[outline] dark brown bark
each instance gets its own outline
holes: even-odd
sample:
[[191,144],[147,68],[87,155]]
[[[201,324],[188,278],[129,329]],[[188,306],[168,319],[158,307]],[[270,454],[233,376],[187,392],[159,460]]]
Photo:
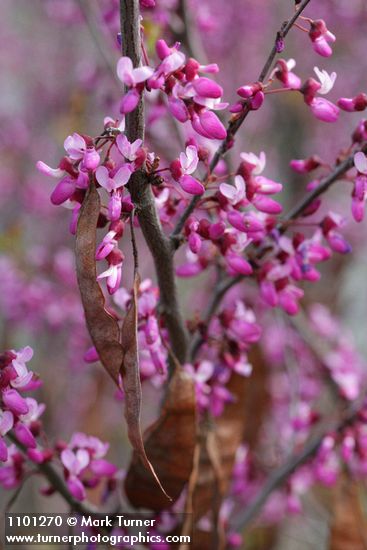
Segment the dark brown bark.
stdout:
[[[181,364],[187,360],[187,334],[181,311],[178,302],[173,260],[173,250],[170,241],[164,233],[158,216],[151,188],[147,181],[144,169],[133,174],[130,180],[129,189],[136,208],[137,214],[142,231],[153,258],[160,291],[160,305],[162,314],[169,333],[171,349]],[[120,11],[122,38],[122,54],[132,60],[134,67],[139,67],[141,59],[141,48],[139,0],[120,0]],[[129,140],[144,139],[144,107],[142,99],[137,108],[126,116],[126,134]]]

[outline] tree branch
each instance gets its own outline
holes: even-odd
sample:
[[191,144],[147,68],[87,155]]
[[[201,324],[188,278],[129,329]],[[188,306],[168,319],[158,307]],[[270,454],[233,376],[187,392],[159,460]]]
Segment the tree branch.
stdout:
[[[336,167],[328,176],[326,176],[314,190],[314,191],[301,200],[299,204],[289,211],[283,219],[286,222],[298,218],[314,201],[318,197],[327,191],[331,185],[343,176],[347,171],[353,167],[355,151],[346,159],[338,165]],[[367,153],[367,142],[358,150]]]
[[287,481],[289,477],[299,466],[303,464],[315,454],[319,448],[325,436],[332,432],[340,433],[346,427],[355,420],[361,408],[361,402],[353,403],[347,411],[344,417],[332,426],[323,430],[321,434],[317,435],[308,442],[300,453],[292,457],[286,463],[270,474],[263,487],[254,499],[233,521],[232,527],[236,530],[240,531],[247,527],[252,520],[256,517],[272,492]]
[[[181,311],[178,302],[173,260],[173,249],[170,240],[165,236],[158,216],[152,191],[147,179],[146,173],[144,169],[132,174],[129,184],[130,193],[135,206],[142,231],[151,253],[154,261],[160,292],[160,304],[163,317],[169,334],[172,351],[181,363],[185,362],[187,357],[187,334]],[[139,67],[141,58],[141,46],[139,0],[120,0],[120,12],[122,39],[122,55],[130,57],[134,67]],[[137,108],[126,116],[126,134],[129,140],[144,139],[144,111],[143,100],[141,100]]]
[[[245,100],[243,112],[237,117],[232,117],[227,128],[227,136],[222,142],[214,155],[204,179],[204,186],[207,184],[211,174],[221,159],[228,150],[235,135],[250,112],[250,109]],[[191,201],[181,216],[172,233],[171,237],[176,248],[179,242],[177,238],[183,228],[186,221],[194,210],[201,198],[200,196],[195,196]],[[296,11],[289,21],[284,21],[276,36],[276,40],[281,39],[285,38],[294,24],[311,0],[303,0],[299,5]],[[263,82],[268,74],[277,53],[276,41],[275,41],[271,51],[259,75],[258,81]]]

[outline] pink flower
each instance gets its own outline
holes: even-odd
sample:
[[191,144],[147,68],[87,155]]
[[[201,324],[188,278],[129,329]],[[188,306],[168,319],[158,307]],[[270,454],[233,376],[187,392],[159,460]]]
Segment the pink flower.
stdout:
[[193,195],[202,195],[205,191],[204,186],[196,179],[190,175],[196,170],[198,163],[198,157],[197,148],[193,145],[186,146],[186,153],[181,152],[179,159],[172,162],[170,167],[172,175],[182,188],[186,192]]
[[186,122],[189,118],[189,112],[183,100],[179,98],[176,98],[172,96],[171,95],[168,99],[168,108],[170,112],[178,121],[182,123]]
[[108,169],[104,166],[100,166],[96,171],[96,178],[99,184],[109,192],[111,192],[127,184],[130,178],[132,172],[131,165],[125,164],[111,177]]
[[62,450],[60,458],[67,472],[67,485],[72,495],[79,500],[84,500],[85,496],[85,488],[78,476],[80,476],[89,464],[90,460],[89,453],[83,449],[78,449],[75,453],[69,448]]
[[27,404],[24,398],[14,389],[8,389],[3,392],[2,397],[4,405],[13,413],[16,415],[21,415],[27,413],[29,409]]
[[178,70],[184,65],[186,57],[183,53],[178,51],[176,47],[169,48],[163,40],[159,40],[156,46],[157,52],[159,56],[162,60],[155,73],[153,78],[158,78],[161,76],[165,76]]
[[[241,175],[236,177],[236,186],[242,191],[245,186],[247,200],[256,207],[259,211],[270,214],[279,214],[282,210],[282,206],[266,195],[280,192],[282,189],[282,184],[269,179],[260,175],[265,166],[266,160],[265,154],[262,152],[259,157],[252,153],[241,153],[242,162],[238,170]],[[242,184],[237,178],[243,178],[244,182]],[[225,188],[227,193],[229,189]]]
[[193,80],[191,84],[194,89],[198,95],[203,97],[216,99],[221,97],[223,94],[223,90],[220,86],[210,79],[205,77],[200,77]]
[[140,3],[141,7],[147,8],[151,8],[155,7],[155,0],[140,0]]
[[15,425],[14,430],[14,432],[18,440],[24,445],[28,448],[33,448],[33,449],[37,447],[37,444],[35,439],[32,433],[28,427],[20,422],[19,422]]
[[233,205],[235,205],[245,200],[246,200],[246,186],[244,180],[241,176],[236,176],[234,182],[235,180],[235,186],[224,183],[220,184],[219,189],[222,195],[226,197],[229,202]]
[[0,410],[0,436],[4,436],[5,435],[12,429],[14,422],[14,418],[12,412],[8,411],[4,411]]
[[114,294],[117,290],[120,285],[121,279],[122,264],[124,257],[122,252],[116,247],[114,250],[110,252],[107,258],[109,265],[108,269],[99,275],[98,274],[97,280],[102,280],[100,279],[106,278],[107,282],[107,287],[109,294]]
[[246,233],[250,233],[262,231],[264,227],[263,223],[252,213],[244,214],[235,210],[228,212],[227,217],[229,223],[235,228],[239,231]]
[[0,462],[6,462],[8,458],[8,449],[5,442],[2,438],[12,429],[14,422],[14,418],[12,412],[8,411],[4,411],[0,410]]
[[19,420],[24,424],[28,425],[37,420],[42,415],[46,408],[45,404],[41,403],[42,404],[38,403],[35,399],[30,397],[26,397],[25,400],[28,407],[28,413],[19,415]]
[[345,111],[350,112],[356,112],[365,110],[367,106],[367,94],[361,93],[353,98],[340,98],[337,102],[338,106]]
[[81,432],[75,432],[70,439],[69,448],[83,448],[87,450],[93,458],[102,458],[107,452],[109,448],[109,444],[103,442],[98,438],[93,436],[89,436]]
[[101,260],[106,258],[115,247],[118,243],[116,239],[115,240],[116,235],[116,231],[109,231],[105,236],[102,241],[97,248],[96,255],[96,260]]
[[137,157],[137,153],[142,145],[142,140],[140,139],[135,140],[133,143],[130,143],[125,135],[121,134],[117,137],[116,142],[117,146],[120,152],[124,157],[130,161],[134,161]]
[[201,410],[204,410],[208,407],[209,401],[210,386],[207,383],[213,375],[214,371],[214,366],[212,362],[204,360],[200,362],[197,368],[190,364],[185,364],[184,369],[193,379],[195,383],[196,396],[198,405]]
[[95,459],[91,461],[90,466],[90,470],[98,477],[110,477],[115,475],[117,471],[117,467],[115,465],[104,459]]
[[85,362],[90,363],[96,362],[99,361],[99,356],[97,351],[95,347],[94,346],[90,348],[84,353],[84,354],[83,358]]
[[253,271],[252,266],[247,261],[244,257],[232,252],[230,252],[225,256],[226,262],[229,268],[229,271],[233,274],[250,275]]
[[304,100],[309,107],[316,118],[325,122],[335,122],[339,116],[339,108],[329,101],[323,98],[316,97],[317,92],[323,95],[327,94],[333,87],[336,77],[336,73],[334,72],[330,74],[324,70],[320,70],[314,66],[314,70],[319,79],[319,82],[311,78],[307,80],[301,89],[301,92],[304,96]]
[[58,206],[62,204],[72,197],[76,189],[76,180],[70,176],[65,176],[56,186],[52,193],[50,197],[51,203]]
[[70,135],[65,139],[64,143],[64,147],[67,152],[69,156],[72,160],[80,160],[83,158],[87,148],[86,142],[84,138],[75,132],[74,134]]
[[217,139],[221,140],[225,139],[227,133],[225,128],[216,115],[210,111],[204,110],[198,114],[194,114],[192,117],[192,125],[195,131],[204,137],[211,139]]
[[120,105],[120,113],[124,115],[134,111],[138,104],[140,100],[140,93],[134,88],[132,89],[131,89],[122,97]]
[[180,185],[184,191],[190,194],[195,195],[202,195],[205,191],[205,189],[203,185],[197,180],[191,176],[189,175],[183,175],[179,180]]
[[315,98],[310,104],[311,111],[313,112],[314,116],[320,120],[325,122],[332,123],[337,121],[339,116],[339,108],[335,105],[329,101],[323,98]]
[[335,35],[328,30],[324,21],[320,19],[321,20],[316,20],[311,23],[311,28],[309,32],[309,36],[312,42],[313,47],[315,52],[324,57],[328,57],[332,55],[332,49],[329,44],[335,42],[336,38]]
[[12,364],[16,372],[17,376],[11,381],[11,385],[16,388],[22,388],[28,385],[31,380],[33,376],[32,372],[28,370],[25,363],[31,360],[33,356],[33,350],[28,346],[17,352],[13,352],[16,354],[16,358],[12,360]]
[[[24,458],[20,452],[19,452],[14,444],[11,444],[7,450],[8,457],[4,465],[0,469],[0,484],[6,489],[12,489],[18,486],[21,482],[23,478],[24,473],[24,469],[23,465],[24,461]],[[0,443],[2,440],[0,438]]]
[[316,169],[322,165],[322,161],[318,156],[313,156],[306,159],[295,159],[290,161],[290,167],[296,172],[301,174],[305,174],[310,172]]
[[81,165],[81,168],[88,171],[93,171],[98,167],[100,160],[100,156],[99,154],[94,147],[87,147],[86,151],[85,151]]
[[327,216],[323,220],[321,225],[322,231],[331,249],[338,253],[345,254],[351,252],[351,247],[343,235],[338,232],[337,229],[345,225],[345,219],[339,215],[330,211]]
[[259,156],[255,155],[255,154],[251,152],[249,153],[241,153],[240,156],[246,165],[252,175],[258,175],[262,173],[265,167],[266,163],[266,156],[264,152],[261,152]]
[[182,172],[185,174],[192,174],[196,169],[199,161],[198,156],[197,148],[193,145],[186,146],[186,153],[181,152],[179,158]]
[[153,73],[153,69],[147,66],[142,66],[137,68],[133,68],[132,60],[128,57],[121,57],[117,64],[117,75],[121,82],[130,87],[135,87],[136,84],[144,82],[151,77]]
[[274,72],[275,77],[282,82],[283,86],[287,88],[298,90],[301,86],[301,79],[297,75],[292,72],[292,70],[296,65],[295,59],[290,59],[287,61],[281,59],[277,61],[277,66]]

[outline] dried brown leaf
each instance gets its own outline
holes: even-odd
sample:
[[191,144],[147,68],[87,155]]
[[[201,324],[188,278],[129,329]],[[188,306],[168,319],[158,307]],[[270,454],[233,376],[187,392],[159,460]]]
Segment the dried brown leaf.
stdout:
[[[221,498],[227,491],[231,479],[235,456],[238,447],[244,440],[253,449],[256,445],[260,429],[265,416],[269,400],[267,389],[267,368],[258,346],[253,346],[250,356],[250,361],[253,366],[253,372],[249,379],[233,372],[227,387],[235,398],[234,402],[227,404],[223,413],[211,426],[201,425],[201,436],[199,470],[196,481],[196,486],[192,496],[194,515],[196,522],[210,510],[214,512],[213,516],[215,521],[215,509],[213,510],[213,502],[219,507]],[[193,548],[199,550],[206,541],[213,540],[214,533],[204,533],[194,526],[193,537]],[[218,543],[222,542],[221,526],[217,523],[216,528]]]
[[138,320],[138,315],[137,298],[140,282],[139,274],[136,272],[134,277],[133,294],[133,298],[131,304],[124,321],[121,333],[121,344],[124,351],[124,355],[123,366],[121,371],[122,377],[122,383],[125,395],[125,416],[128,428],[128,436],[134,450],[134,453],[138,456],[145,467],[152,475],[162,492],[165,499],[170,502],[171,497],[166,493],[151,463],[147,457],[142,437],[140,421],[142,396],[139,365],[137,332]]
[[[145,449],[157,474],[163,485],[174,501],[179,497],[190,477],[193,466],[193,460],[196,442],[196,413],[194,384],[192,379],[185,373],[181,367],[177,366],[169,384],[161,415],[158,419],[147,431],[144,437]],[[162,494],[157,492],[151,478],[141,464],[135,452],[125,480],[125,490],[131,504],[137,508],[143,507],[153,510],[161,510],[169,507],[172,503]]]
[[105,299],[97,279],[95,256],[96,248],[96,230],[100,209],[100,197],[92,182],[83,201],[79,216],[76,237],[76,258],[77,278],[89,333],[103,365],[114,381],[118,385],[119,375],[123,361],[124,353],[120,341],[120,330],[116,319],[111,316],[105,309]]
[[114,381],[119,386],[119,377],[121,373],[123,386],[125,393],[125,415],[127,423],[129,439],[136,454],[153,477],[163,493],[166,500],[170,498],[165,492],[153,468],[146,455],[143,444],[140,425],[141,393],[137,337],[137,295],[140,281],[138,274],[135,275],[132,302],[123,324],[121,333],[117,320],[108,313],[105,308],[105,300],[97,279],[95,256],[96,244],[96,230],[100,209],[100,200],[99,195],[92,181],[81,208],[78,222],[76,240],[76,257],[78,282],[87,324],[90,335],[103,365]]

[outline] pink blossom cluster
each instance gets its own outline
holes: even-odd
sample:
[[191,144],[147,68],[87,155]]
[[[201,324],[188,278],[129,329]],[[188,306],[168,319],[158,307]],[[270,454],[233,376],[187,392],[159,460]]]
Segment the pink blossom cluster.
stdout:
[[[0,357],[0,400],[1,404],[0,415],[0,460],[3,464],[0,470],[0,484],[7,489],[12,489],[21,484],[30,470],[31,464],[42,464],[61,461],[66,482],[72,496],[78,500],[84,500],[86,496],[85,489],[96,487],[103,480],[107,482],[108,492],[114,491],[116,484],[117,467],[104,458],[109,448],[109,444],[101,442],[98,438],[80,433],[75,433],[68,444],[60,440],[56,442],[54,448],[42,445],[41,441],[46,439],[40,417],[45,410],[45,405],[35,399],[23,394],[38,389],[42,382],[34,372],[28,369],[27,364],[32,358],[33,350],[28,346],[18,351],[10,350],[3,353]],[[44,494],[53,494],[55,488],[51,486],[43,490]],[[9,435],[11,444],[7,445],[6,440]]]
[[223,125],[213,111],[226,108],[228,104],[221,101],[223,91],[221,87],[208,77],[199,76],[203,73],[213,74],[219,71],[217,64],[203,65],[193,58],[186,59],[185,55],[179,50],[179,44],[169,47],[162,38],[156,42],[156,52],[160,61],[155,69],[148,66],[133,68],[131,60],[127,57],[122,57],[119,61],[117,67],[117,73],[120,80],[128,88],[128,92],[123,96],[120,106],[120,112],[124,115],[134,110],[137,106],[144,90],[160,90],[167,96],[167,107],[174,118],[181,123],[190,121],[193,129],[201,136],[210,139],[225,139],[226,131]]
[[[146,380],[150,380],[153,385],[159,388],[166,379],[167,371],[167,350],[165,345],[165,341],[167,337],[165,329],[161,325],[158,314],[159,294],[158,288],[154,285],[150,279],[145,279],[140,284],[138,296],[138,336],[140,359],[140,372],[142,381]],[[131,293],[124,288],[120,288],[114,296],[114,302],[124,314],[129,306],[132,298]]]
[[[150,279],[145,279],[140,284],[138,294],[138,332],[139,354],[139,361],[141,381],[149,380],[156,388],[161,387],[167,376],[167,367],[166,330],[160,326],[158,311],[159,289],[155,287]],[[114,304],[118,307],[118,311],[113,312],[118,317],[125,315],[131,303],[132,298],[132,294],[123,287],[120,287],[114,294]],[[85,352],[84,356],[85,362],[92,363],[100,359],[95,348],[92,347]]]
[[261,327],[257,322],[254,312],[246,306],[243,300],[236,299],[230,302],[213,318],[206,332],[201,334],[207,343],[203,348],[198,359],[194,364],[185,364],[185,370],[194,378],[198,407],[201,412],[209,410],[214,417],[221,416],[226,403],[234,402],[234,397],[226,386],[233,372],[246,377],[251,375],[252,367],[249,361],[248,353],[252,345],[259,341],[261,334]]
[[38,404],[34,398],[24,396],[23,393],[36,389],[40,384],[38,377],[31,371],[27,367],[27,362],[33,357],[33,351],[29,346],[18,351],[10,350],[1,355],[1,361],[0,365],[1,371],[0,387],[1,395],[1,408],[0,413],[1,417],[0,428],[0,460],[5,463],[8,458],[8,450],[4,437],[12,430],[17,438],[27,449],[32,455],[35,451],[37,446],[35,436],[37,436],[39,431],[39,425],[38,418],[44,411],[45,406],[42,404]]
[[107,498],[108,494],[115,490],[117,481],[116,474],[119,472],[116,466],[104,458],[109,448],[109,444],[101,442],[98,438],[77,432],[73,434],[68,444],[59,441],[56,447],[58,453],[60,453],[60,459],[64,470],[64,474],[70,493],[78,500],[84,500],[86,497],[86,489],[91,489],[97,486],[102,480],[106,480],[106,492],[103,498]]

